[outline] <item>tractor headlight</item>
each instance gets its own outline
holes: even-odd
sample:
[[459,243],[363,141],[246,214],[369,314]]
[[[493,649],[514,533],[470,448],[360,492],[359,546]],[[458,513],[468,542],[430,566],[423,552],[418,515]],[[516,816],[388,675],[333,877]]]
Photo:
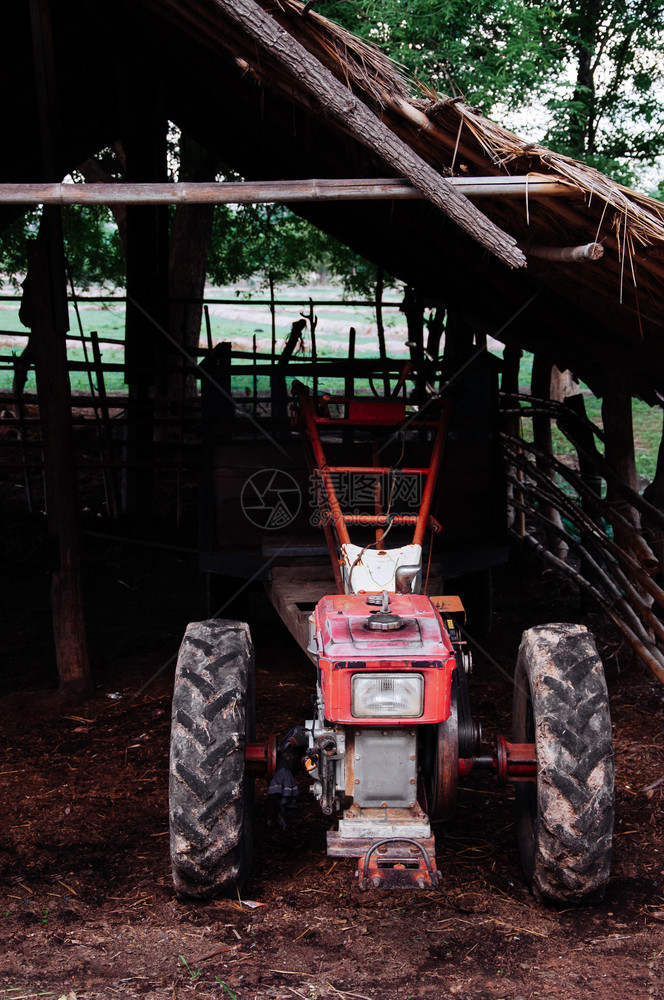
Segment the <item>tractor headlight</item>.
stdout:
[[401,674],[390,672],[354,674],[351,684],[351,712],[354,717],[377,718],[397,717],[414,718],[423,715],[424,676],[418,673]]

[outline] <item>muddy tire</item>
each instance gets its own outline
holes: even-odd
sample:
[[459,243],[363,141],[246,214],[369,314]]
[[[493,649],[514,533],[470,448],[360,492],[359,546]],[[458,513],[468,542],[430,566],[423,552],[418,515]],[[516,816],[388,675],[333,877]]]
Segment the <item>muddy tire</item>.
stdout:
[[253,822],[253,782],[245,775],[245,741],[254,738],[254,665],[253,650],[248,626],[240,621],[209,620],[188,625],[178,656],[173,696],[169,788],[170,842],[173,879],[177,895],[190,898],[207,898],[225,893],[235,893],[248,877],[251,863]]
[[592,635],[583,625],[556,624],[533,627],[523,633],[515,674],[513,729],[513,743],[536,743],[537,777],[535,782],[516,782],[517,836],[523,869],[536,897],[560,904],[578,904],[601,900],[609,878],[614,814],[614,763],[608,696],[603,669]]

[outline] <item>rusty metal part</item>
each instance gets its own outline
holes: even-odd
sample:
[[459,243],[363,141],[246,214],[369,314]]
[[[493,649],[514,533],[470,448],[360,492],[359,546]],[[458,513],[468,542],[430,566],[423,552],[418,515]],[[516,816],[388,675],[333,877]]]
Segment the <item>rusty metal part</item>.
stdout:
[[[336,492],[332,476],[329,470],[316,424],[316,415],[314,402],[305,386],[296,381],[293,384],[293,390],[297,398],[303,423],[302,434],[315,461],[314,468],[319,475],[325,498],[320,498],[323,502],[321,509],[321,514],[328,510],[340,545],[350,543],[350,539]],[[338,553],[333,550],[330,554],[333,565],[338,564]]]
[[440,596],[430,596],[430,601],[442,616],[444,618],[451,616],[462,624],[465,624],[465,610],[461,599],[457,596]]
[[253,742],[245,744],[245,763],[248,773],[256,777],[264,777],[269,781],[274,776],[276,769],[278,742],[278,737],[272,734],[264,742]]
[[321,801],[322,813],[327,816],[332,814],[334,806],[335,780],[335,770],[332,762],[339,758],[336,740],[332,734],[326,733],[318,737],[319,759],[318,768],[320,781],[322,786]]
[[366,890],[369,886],[394,888],[399,887],[434,888],[440,883],[441,875],[436,866],[435,851],[431,849],[429,843],[409,838],[391,838],[373,843],[359,861],[357,870],[359,889]]

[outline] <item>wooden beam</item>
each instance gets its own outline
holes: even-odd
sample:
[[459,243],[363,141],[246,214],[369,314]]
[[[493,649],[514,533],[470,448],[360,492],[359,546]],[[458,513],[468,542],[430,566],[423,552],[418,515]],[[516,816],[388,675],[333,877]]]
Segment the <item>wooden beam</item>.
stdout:
[[[424,200],[428,196],[406,178],[360,178],[356,179],[315,179],[242,182],[110,183],[0,183],[0,204],[36,205],[41,204],[98,204],[113,205],[136,204],[240,204],[372,200]],[[583,197],[583,191],[569,184],[541,176],[446,178],[436,174],[440,181],[457,194],[473,198],[504,198]]]

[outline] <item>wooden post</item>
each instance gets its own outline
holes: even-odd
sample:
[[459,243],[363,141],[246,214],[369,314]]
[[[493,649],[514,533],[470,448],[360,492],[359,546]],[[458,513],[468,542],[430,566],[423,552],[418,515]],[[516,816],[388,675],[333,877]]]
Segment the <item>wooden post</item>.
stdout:
[[[605,439],[605,460],[621,481],[631,489],[637,493],[637,479],[633,433],[632,410],[631,373],[624,369],[615,368],[609,372],[605,380],[602,401],[602,416]],[[619,496],[609,481],[607,485],[607,499],[619,509],[621,514],[638,529],[640,525],[639,514],[634,508]]]
[[[519,408],[519,374],[522,351],[518,346],[509,344],[504,347],[503,356],[504,362],[501,383],[501,389],[504,394],[503,407],[510,410]],[[523,494],[509,482],[508,487],[508,505],[507,510],[508,524],[522,539],[525,534],[525,514],[523,510]],[[506,433],[515,438],[521,438],[521,419],[518,413],[506,413],[503,417],[503,425]],[[523,470],[518,467],[514,467],[514,477],[519,481],[523,481]],[[510,502],[515,499],[517,506]]]
[[[602,477],[598,473],[596,464],[593,460],[592,456],[597,454],[597,447],[594,432],[587,416],[584,399],[581,393],[565,396],[563,403],[565,411],[570,411],[576,415],[578,419],[566,418],[563,422],[563,415],[559,416],[559,425],[567,437],[576,447],[579,472],[584,484],[601,498],[602,492]],[[582,508],[591,517],[596,516],[585,499],[582,499]]]
[[[555,481],[555,473],[546,456],[553,456],[551,421],[547,413],[533,412],[532,422],[534,444],[543,454],[536,457],[536,465],[550,480]],[[550,400],[552,364],[551,360],[540,352],[534,355],[531,379],[531,394],[536,399]],[[543,502],[540,505],[541,514],[554,526],[553,530],[547,533],[547,543],[549,548],[558,559],[565,560],[568,549],[560,534],[563,528],[560,514],[555,507]]]
[[[351,326],[349,331],[348,352],[348,356],[346,372],[344,380],[344,396],[349,399],[353,397],[355,389],[354,370],[356,339],[356,329]],[[342,429],[342,442],[345,448],[352,447],[354,441],[354,431],[352,427]]]
[[306,317],[293,322],[288,339],[281,353],[274,370],[274,374],[271,378],[272,416],[275,421],[285,422],[288,414],[288,396],[286,382],[286,371],[290,360],[300,342],[307,324]]
[[313,385],[312,390],[314,398],[318,396],[318,380],[317,357],[316,330],[318,319],[314,312],[313,300],[309,297],[309,308],[307,314],[301,313],[300,315],[305,318],[309,326],[311,341],[311,359],[313,375],[312,378]]
[[[643,498],[660,510],[664,510],[664,434],[663,432],[659,447],[655,477],[644,491]],[[644,535],[651,546],[659,562],[659,577],[660,583],[664,574],[664,532],[660,525],[651,522],[646,518],[644,522]]]
[[426,350],[429,357],[429,361],[433,368],[435,368],[440,354],[440,345],[444,328],[446,313],[445,307],[440,306],[436,306],[435,310],[431,312],[429,319],[425,321],[427,332],[427,339]]
[[[106,496],[109,516],[113,519],[117,519],[119,512],[119,505],[112,431],[105,382],[101,351],[97,331],[91,331],[90,336],[93,354],[93,360],[99,404],[99,411],[95,408],[96,416],[101,419],[102,439],[102,458],[106,456],[107,466],[103,471]],[[81,328],[81,337],[83,333]]]
[[[167,362],[169,343],[161,331],[167,328],[168,270],[168,218],[165,206],[132,206],[127,208],[127,295],[125,353],[125,378],[129,388],[129,406],[126,445],[126,465],[124,479],[124,506],[126,514],[136,522],[147,521],[152,514],[153,486],[154,393],[158,361]],[[128,79],[134,83],[126,97],[128,124],[124,142],[129,180],[160,180],[166,177],[166,122],[159,114],[159,100],[154,85],[136,65],[128,67]]]
[[384,271],[382,266],[377,267],[377,275],[375,289],[375,306],[379,351],[379,355],[383,372],[383,393],[386,399],[390,397],[391,392],[389,375],[387,363],[387,356],[382,307],[383,303],[384,279]]
[[68,320],[60,209],[46,207],[39,236],[29,249],[28,279],[25,293],[29,300],[30,322],[39,403],[44,463],[44,480],[49,533],[54,540],[57,562],[53,569],[51,601],[55,645],[60,691],[72,700],[82,700],[91,693],[92,686],[87,647],[83,608],[75,458],[71,420],[71,397],[68,373],[65,336],[69,327]]
[[[271,328],[271,364],[274,364],[276,359],[276,314],[275,295],[274,276],[271,268],[268,275],[270,302]],[[269,212],[266,224],[269,228],[270,221]]]
[[[200,336],[209,244],[211,236],[214,208],[212,204],[190,204],[178,204],[174,214],[169,249],[169,331],[190,357],[197,358]],[[157,397],[163,397],[184,412],[186,401],[196,396],[196,376],[183,354],[173,352],[173,361],[157,388]],[[179,181],[184,182],[196,182],[214,179],[217,164],[215,158],[196,142],[182,133],[180,140],[180,164]]]
[[255,332],[252,337],[252,378],[253,400],[253,414],[255,420],[258,412],[258,392],[257,369],[257,360],[256,356],[257,352],[257,340]]
[[405,289],[403,303],[401,308],[407,320],[408,338],[408,344],[412,366],[415,371],[415,379],[417,398],[416,402],[423,403],[426,399],[426,377],[424,369],[423,316],[423,303],[422,296],[419,290],[408,285]]
[[[83,700],[92,690],[83,611],[75,459],[71,419],[71,393],[67,366],[66,333],[69,328],[61,215],[59,208],[45,206],[38,238],[29,248],[28,275],[24,284],[25,307],[21,309],[21,320],[31,327],[30,345],[35,368],[39,404],[44,464],[44,489],[49,531],[57,553],[52,578],[51,605],[59,685],[63,694],[75,701]],[[51,180],[58,175],[58,157],[62,123],[58,98],[57,69],[49,0],[29,0],[43,171],[44,178]]]

